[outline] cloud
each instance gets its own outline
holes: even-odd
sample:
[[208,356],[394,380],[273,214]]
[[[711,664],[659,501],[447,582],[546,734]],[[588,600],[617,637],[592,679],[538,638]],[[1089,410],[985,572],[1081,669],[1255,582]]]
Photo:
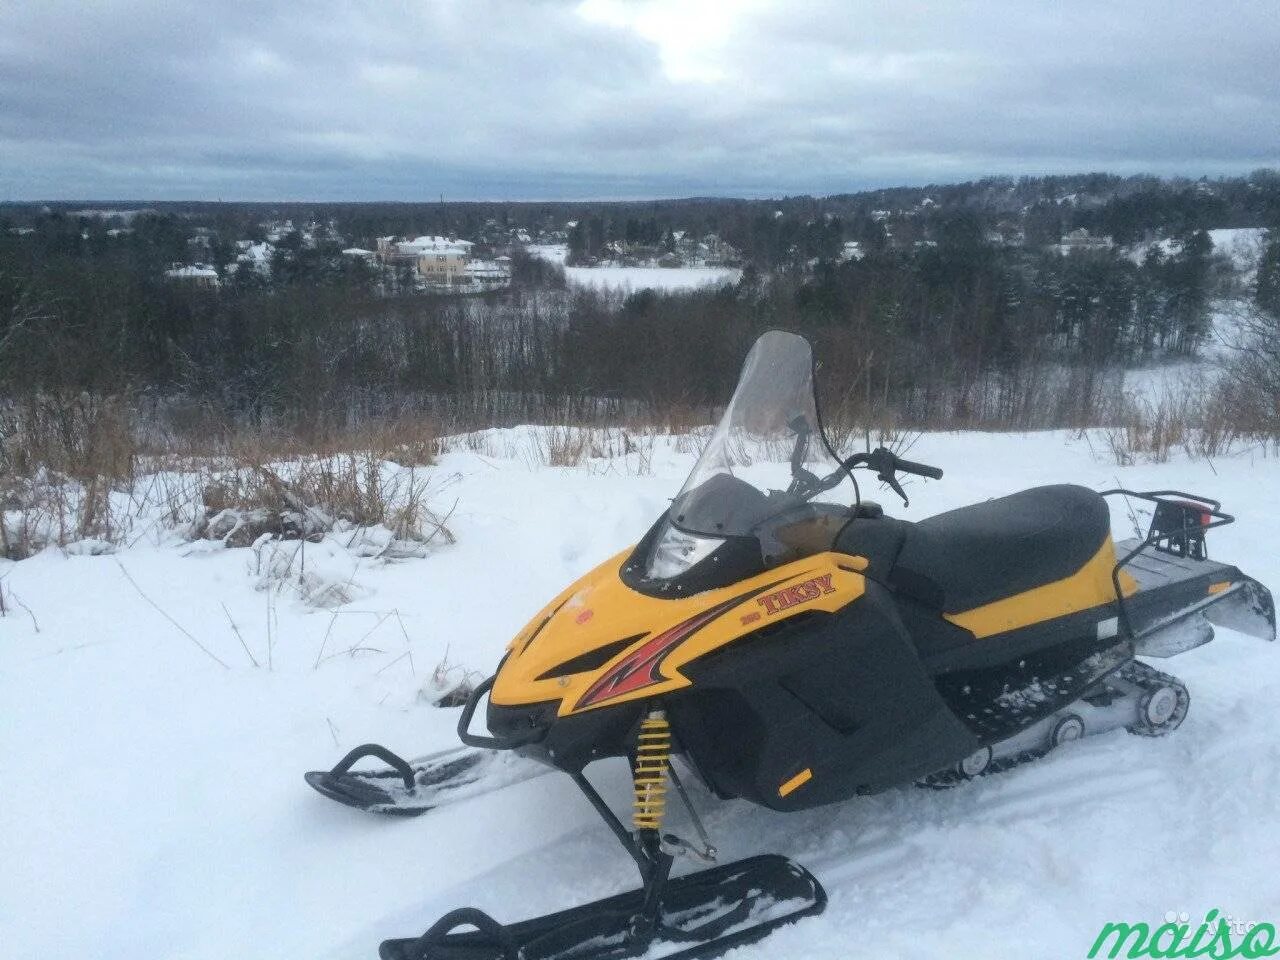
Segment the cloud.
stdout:
[[0,7],[0,199],[97,197],[269,199],[508,198],[824,192],[997,173],[1035,173],[1099,169],[1193,174],[1238,172],[1280,162],[1280,21],[1270,0],[1248,0],[1214,10],[1180,0],[1058,4],[807,2],[423,0],[417,2],[220,5],[112,0],[87,5],[58,1]]

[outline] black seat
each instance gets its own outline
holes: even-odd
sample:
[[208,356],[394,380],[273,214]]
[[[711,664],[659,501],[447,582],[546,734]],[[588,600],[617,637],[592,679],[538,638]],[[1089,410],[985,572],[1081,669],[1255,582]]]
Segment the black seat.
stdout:
[[888,579],[895,588],[944,613],[958,613],[1068,577],[1085,565],[1101,548],[1110,531],[1109,512],[1104,499],[1094,491],[1076,485],[1054,485],[1029,489],[1012,495],[940,514],[906,527],[904,540]]

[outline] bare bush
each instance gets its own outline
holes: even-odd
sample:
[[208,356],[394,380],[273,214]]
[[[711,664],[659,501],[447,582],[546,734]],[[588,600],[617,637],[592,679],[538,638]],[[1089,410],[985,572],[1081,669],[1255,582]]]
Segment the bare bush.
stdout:
[[[415,468],[396,470],[384,477],[385,462],[366,450],[322,457],[308,456],[278,464],[242,459],[231,469],[211,473],[201,493],[205,512],[192,531],[194,536],[222,540],[230,546],[248,546],[267,534],[285,539],[318,539],[329,533],[377,527],[388,529],[392,540],[424,545],[438,539],[446,544],[455,542],[445,520],[428,508],[429,476]],[[403,544],[387,543],[380,553],[405,553]]]
[[1230,353],[1216,400],[1220,407],[1220,416],[1229,417],[1241,434],[1275,443],[1280,436],[1280,315],[1255,306],[1243,315],[1236,331],[1225,339]]
[[1126,397],[1115,426],[1108,428],[1105,434],[1111,453],[1117,464],[1127,465],[1140,461],[1166,463],[1176,450],[1192,458],[1210,458],[1227,453],[1240,434],[1237,421],[1223,400],[1222,385],[1198,374],[1185,376],[1177,383],[1167,385],[1154,400],[1139,396]]

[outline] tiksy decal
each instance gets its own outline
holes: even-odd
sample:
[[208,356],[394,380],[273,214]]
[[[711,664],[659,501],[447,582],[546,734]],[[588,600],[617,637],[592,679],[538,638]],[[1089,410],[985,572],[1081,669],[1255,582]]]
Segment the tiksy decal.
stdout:
[[818,598],[823,595],[834,593],[835,589],[831,584],[833,574],[824,574],[785,588],[757,599],[757,603],[765,608],[769,616],[795,606]]

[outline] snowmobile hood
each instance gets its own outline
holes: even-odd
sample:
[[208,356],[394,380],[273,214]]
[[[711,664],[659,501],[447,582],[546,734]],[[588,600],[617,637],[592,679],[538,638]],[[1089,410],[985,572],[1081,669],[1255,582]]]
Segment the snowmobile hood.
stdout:
[[651,597],[625,586],[619,572],[632,551],[627,550],[608,560],[569,587],[537,615],[513,641],[495,679],[490,702],[503,707],[559,701],[558,716],[667,693],[690,685],[679,670],[691,661],[737,641],[748,642],[750,633],[807,611],[833,612],[862,596],[865,589],[861,559],[831,552],[816,554],[764,572],[729,586],[675,599]]

